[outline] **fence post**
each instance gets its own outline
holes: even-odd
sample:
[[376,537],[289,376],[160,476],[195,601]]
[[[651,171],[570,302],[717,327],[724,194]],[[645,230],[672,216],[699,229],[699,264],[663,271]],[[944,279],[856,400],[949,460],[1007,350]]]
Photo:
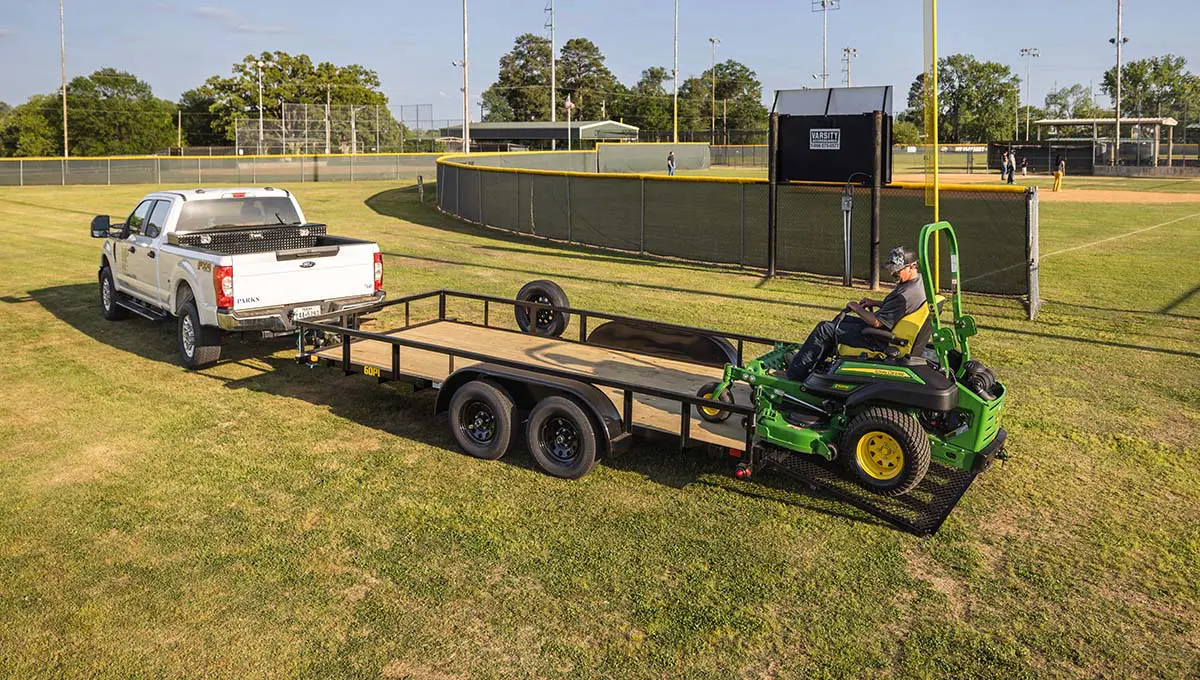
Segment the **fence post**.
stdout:
[[777,172],[776,153],[778,141],[778,114],[773,112],[770,116],[770,128],[768,140],[768,207],[767,242],[767,278],[775,277],[776,271],[777,211],[777,185],[776,176]]
[[106,159],[106,184],[111,186],[111,158]]
[[60,175],[61,183],[64,187],[66,183],[66,174],[67,170],[66,165],[66,161],[65,157],[60,160]]
[[1038,187],[1031,187],[1026,190],[1025,198],[1026,206],[1026,217],[1025,221],[1026,231],[1027,277],[1027,292],[1028,296],[1027,317],[1030,321],[1035,320],[1040,306],[1038,209]]
[[256,166],[257,159],[252,156],[251,158],[252,164],[251,162],[252,168],[252,183],[257,183],[256,174],[257,171]]
[[302,156],[298,156],[300,167],[300,182],[304,184],[305,180],[304,163],[305,156],[301,155]]
[[[873,115],[873,156],[870,223],[870,286],[873,291],[879,289],[879,252],[881,236],[880,213],[882,163],[883,149],[883,113],[877,110]],[[938,281],[938,274],[934,272],[934,281]],[[933,153],[938,153],[936,148]]]
[[161,158],[157,157],[155,158],[156,180],[156,184],[161,184]]
[[201,158],[197,157],[197,184],[203,184],[202,177],[202,173]]
[[23,158],[18,161],[19,165],[19,185],[24,187],[23,178]]
[[739,183],[740,196],[739,197],[739,265],[744,268],[745,265],[745,190],[746,186],[745,183]]
[[477,183],[478,189],[479,217],[479,224],[486,224],[484,206],[484,193],[483,186],[485,175],[483,170],[477,170],[478,179]]
[[566,202],[567,208],[567,241],[572,243],[572,230],[571,207],[571,176],[568,174],[566,178],[567,182],[567,198]]
[[[352,182],[356,180],[354,174],[356,157],[352,154],[350,157],[350,181]],[[353,107],[351,111],[353,114]]]
[[641,194],[640,203],[640,219],[639,242],[639,252],[644,254],[645,250],[644,242],[645,230],[645,210],[646,206],[645,201],[645,178],[639,178]]

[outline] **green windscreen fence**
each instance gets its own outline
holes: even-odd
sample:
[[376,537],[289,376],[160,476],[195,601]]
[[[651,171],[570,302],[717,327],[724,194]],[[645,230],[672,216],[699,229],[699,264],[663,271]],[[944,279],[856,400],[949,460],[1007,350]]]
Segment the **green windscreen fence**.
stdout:
[[603,143],[597,145],[597,166],[600,173],[646,173],[666,171],[668,155],[673,153],[676,170],[698,170],[707,169],[711,166],[710,146],[705,143],[683,143],[679,144],[657,143]]
[[[445,163],[438,166],[440,209],[470,221],[529,235],[618,250],[718,264],[762,268],[767,265],[768,187],[762,180],[699,181],[693,178],[633,177],[624,178],[489,170],[481,164],[467,168]],[[1037,206],[1036,191],[1008,193],[964,188],[941,191],[941,217],[953,223],[959,238],[963,289],[1006,295],[1027,295],[1035,285]],[[782,270],[840,277],[844,269],[843,187],[795,184],[778,187],[777,268]],[[916,248],[920,228],[933,219],[921,188],[883,187],[880,198],[880,258],[898,244]],[[849,217],[853,277],[862,281],[870,278],[870,190],[854,186]],[[945,286],[949,281],[949,261],[943,257],[941,278]],[[542,159],[542,165],[572,162]]]

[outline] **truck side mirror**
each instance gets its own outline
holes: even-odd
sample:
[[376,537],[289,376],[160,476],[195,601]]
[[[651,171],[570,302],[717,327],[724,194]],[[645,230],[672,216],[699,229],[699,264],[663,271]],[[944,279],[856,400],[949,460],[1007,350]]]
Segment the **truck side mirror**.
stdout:
[[109,215],[96,215],[91,222],[91,236],[94,238],[106,238],[110,235],[111,225]]

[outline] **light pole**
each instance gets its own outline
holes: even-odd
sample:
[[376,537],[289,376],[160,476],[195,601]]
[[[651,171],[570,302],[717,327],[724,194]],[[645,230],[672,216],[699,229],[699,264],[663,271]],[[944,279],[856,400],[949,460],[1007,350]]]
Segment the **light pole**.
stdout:
[[1032,59],[1040,56],[1038,48],[1021,48],[1020,52],[1020,56],[1026,59],[1027,65],[1026,92],[1026,115],[1025,140],[1029,141],[1030,114],[1031,100],[1031,88],[1030,77],[1031,63]]
[[1114,148],[1111,162],[1112,166],[1118,165],[1120,152],[1120,129],[1121,107],[1121,67],[1122,63],[1121,54],[1122,45],[1128,42],[1128,38],[1122,36],[1122,0],[1117,0],[1117,31],[1116,38],[1112,38],[1108,41],[1116,46],[1115,95],[1115,119]]
[[678,24],[679,4],[678,0],[675,0],[674,7],[674,30],[673,85],[673,143],[678,143],[678,35]]
[[822,67],[821,75],[822,88],[826,88],[828,75],[827,62],[828,20],[828,11],[840,9],[840,4],[841,0],[812,0],[811,10],[814,12],[820,11],[823,15]]
[[64,149],[63,153],[64,157],[69,157],[69,146],[67,100],[67,85],[65,67],[65,25],[64,2],[60,0],[60,49],[61,71],[62,100],[63,114],[63,135]]
[[711,57],[711,80],[712,84],[711,91],[711,109],[710,144],[716,142],[715,131],[715,89],[716,85],[715,78],[715,50],[717,45],[721,42],[719,38],[713,37],[709,37]]
[[263,92],[262,73],[265,62],[260,59],[255,62],[258,68],[258,97],[259,119],[258,144],[256,154],[261,156],[264,140],[264,123],[263,100]]
[[470,154],[469,113],[469,79],[468,42],[468,13],[467,0],[463,0],[463,58],[461,63],[463,74],[463,153]]
[[851,87],[852,85],[851,72],[852,60],[857,57],[857,48],[845,47],[843,50],[843,59],[846,65],[845,67],[846,77],[846,87]]
[[[550,104],[551,120],[552,123],[556,122],[556,65],[555,42],[555,13],[554,0],[549,0],[545,11],[548,13],[548,19],[547,26],[550,32],[551,77],[550,92],[551,100]],[[556,149],[556,139],[552,135],[551,144],[551,151]]]

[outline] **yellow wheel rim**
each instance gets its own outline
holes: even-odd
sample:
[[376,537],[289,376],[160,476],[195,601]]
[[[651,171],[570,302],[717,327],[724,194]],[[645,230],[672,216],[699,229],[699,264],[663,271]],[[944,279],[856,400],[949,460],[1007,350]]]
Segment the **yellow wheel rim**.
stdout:
[[904,466],[904,453],[900,444],[893,436],[884,432],[872,431],[863,435],[858,441],[856,448],[856,456],[859,467],[871,477],[881,481],[887,481],[893,479],[899,475]]
[[[717,417],[721,412],[721,410],[709,407],[701,406],[701,410],[707,417]],[[702,398],[707,399],[713,399],[713,393],[709,392],[702,395]]]

